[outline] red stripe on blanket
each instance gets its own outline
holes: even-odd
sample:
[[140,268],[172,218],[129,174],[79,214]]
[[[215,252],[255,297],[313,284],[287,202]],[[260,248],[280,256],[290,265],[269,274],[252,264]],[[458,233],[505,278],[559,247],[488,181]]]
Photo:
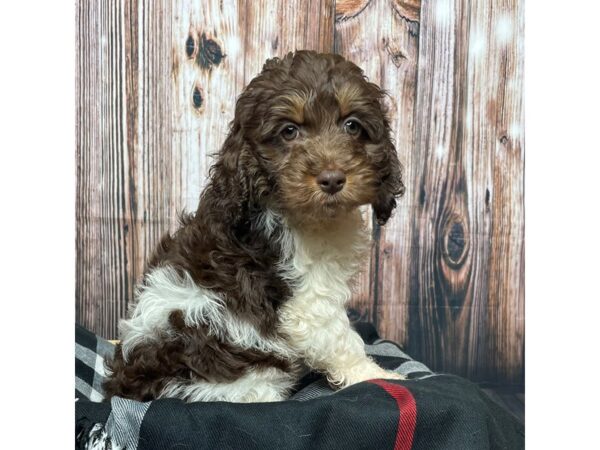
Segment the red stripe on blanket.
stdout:
[[416,417],[417,413],[415,400],[410,391],[404,386],[387,382],[383,380],[376,379],[369,381],[381,387],[396,400],[399,412],[398,426],[394,450],[410,450],[412,446],[415,427],[416,427]]

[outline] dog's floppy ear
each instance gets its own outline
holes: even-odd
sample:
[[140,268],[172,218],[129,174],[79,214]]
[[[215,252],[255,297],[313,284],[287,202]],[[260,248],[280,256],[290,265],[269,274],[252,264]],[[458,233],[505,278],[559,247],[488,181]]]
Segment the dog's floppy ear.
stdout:
[[399,161],[397,155],[396,150],[392,142],[388,140],[384,150],[385,154],[385,166],[380,172],[381,181],[376,200],[371,204],[374,212],[377,224],[384,225],[391,216],[392,212],[396,206],[396,198],[404,194],[405,188],[402,179],[402,166]]
[[251,209],[258,204],[262,195],[268,190],[267,181],[248,141],[244,138],[243,133],[239,125],[234,123],[226,140],[218,155],[218,159],[211,169],[211,199],[212,207],[221,220],[228,223],[234,227],[243,226],[248,219],[248,214]]

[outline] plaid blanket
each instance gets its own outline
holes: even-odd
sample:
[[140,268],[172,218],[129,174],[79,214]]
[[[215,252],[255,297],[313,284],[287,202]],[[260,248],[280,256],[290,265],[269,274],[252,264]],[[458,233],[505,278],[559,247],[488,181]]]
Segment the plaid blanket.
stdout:
[[409,378],[405,381],[370,380],[339,391],[332,390],[322,376],[311,372],[305,376],[289,400],[275,403],[240,404],[221,402],[188,404],[176,399],[163,399],[143,403],[117,397],[104,403],[101,386],[104,375],[104,358],[115,350],[113,345],[76,325],[76,449],[168,449],[173,448],[216,449],[404,449],[524,449],[524,427],[511,415],[494,403],[475,385],[461,378],[443,374],[434,374],[424,365],[405,354],[396,343],[379,339],[371,324],[360,323],[355,326],[364,341],[367,352],[383,367],[403,374]]

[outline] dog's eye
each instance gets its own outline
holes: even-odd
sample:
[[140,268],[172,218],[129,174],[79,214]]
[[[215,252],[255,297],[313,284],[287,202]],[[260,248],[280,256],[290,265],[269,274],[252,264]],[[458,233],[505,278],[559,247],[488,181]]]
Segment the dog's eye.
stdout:
[[362,127],[358,121],[353,119],[348,119],[344,124],[344,131],[348,134],[354,136],[356,136],[360,134],[362,130]]
[[291,125],[286,125],[282,130],[280,134],[286,140],[290,141],[295,139],[298,137],[299,131],[298,127],[290,124]]

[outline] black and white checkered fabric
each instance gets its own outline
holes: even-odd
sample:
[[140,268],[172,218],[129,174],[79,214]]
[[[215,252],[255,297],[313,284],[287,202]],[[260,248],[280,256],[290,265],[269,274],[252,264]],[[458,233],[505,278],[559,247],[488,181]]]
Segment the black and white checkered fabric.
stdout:
[[113,344],[97,336],[79,325],[76,325],[75,354],[75,395],[76,399],[85,399],[97,402],[103,401],[104,397],[101,386],[105,376],[105,372],[104,361],[106,357],[113,355],[115,348]]

